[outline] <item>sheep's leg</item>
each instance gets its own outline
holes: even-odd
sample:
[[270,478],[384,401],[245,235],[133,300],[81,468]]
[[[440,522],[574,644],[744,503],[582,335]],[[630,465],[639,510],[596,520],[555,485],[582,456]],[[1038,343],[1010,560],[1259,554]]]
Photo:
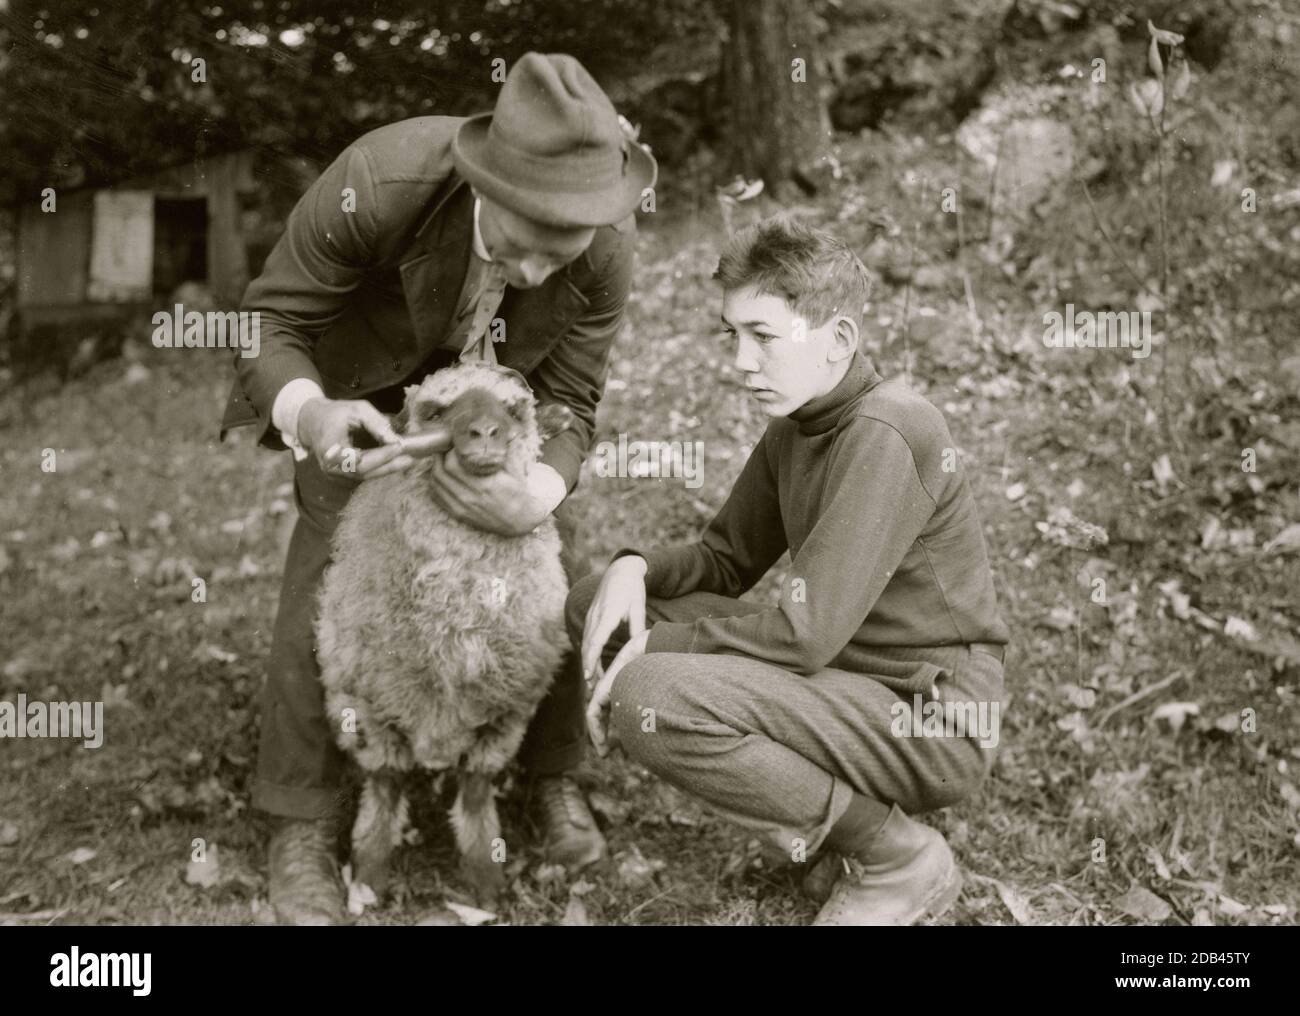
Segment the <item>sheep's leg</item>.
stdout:
[[460,872],[474,891],[480,903],[493,904],[505,886],[503,842],[500,838],[500,824],[492,784],[494,773],[463,768],[460,772],[458,794],[450,813],[451,820],[461,857]]
[[369,886],[379,898],[383,897],[389,883],[389,861],[393,848],[399,840],[405,802],[401,799],[399,781],[394,773],[387,771],[375,771],[367,774],[352,835],[353,882]]

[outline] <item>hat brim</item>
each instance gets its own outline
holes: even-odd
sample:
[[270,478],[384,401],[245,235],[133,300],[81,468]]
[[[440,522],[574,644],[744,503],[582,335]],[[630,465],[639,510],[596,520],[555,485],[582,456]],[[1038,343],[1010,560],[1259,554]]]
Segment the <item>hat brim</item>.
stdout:
[[535,221],[558,227],[588,228],[610,225],[621,221],[636,210],[646,187],[653,187],[657,179],[657,162],[640,144],[630,142],[628,170],[613,187],[597,191],[560,191],[544,192],[519,186],[503,178],[493,170],[488,157],[488,131],[492,114],[481,114],[468,118],[458,129],[452,141],[453,159],[458,173],[484,195],[517,213]]

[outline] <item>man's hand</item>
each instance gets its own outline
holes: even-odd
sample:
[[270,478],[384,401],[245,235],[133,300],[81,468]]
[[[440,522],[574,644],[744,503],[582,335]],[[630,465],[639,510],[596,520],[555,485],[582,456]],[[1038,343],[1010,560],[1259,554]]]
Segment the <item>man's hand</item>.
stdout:
[[[317,397],[304,402],[298,414],[297,428],[298,440],[307,451],[315,457],[322,470],[330,475],[361,477],[374,474],[380,466],[388,465],[391,472],[399,457],[410,458],[403,454],[400,438],[394,430],[389,419],[366,400],[339,400]],[[367,434],[383,446],[362,452],[355,444],[357,434]]]
[[620,623],[626,621],[633,639],[645,632],[646,589],[644,579],[647,567],[645,559],[635,554],[616,559],[606,570],[585,618],[581,651],[581,657],[584,679],[589,683],[601,673],[601,654],[608,640]]
[[[533,485],[503,470],[485,477],[475,476],[465,471],[453,449],[444,456],[433,456],[430,470],[431,488],[434,500],[453,517],[471,526],[504,536],[520,536],[532,531],[545,520],[558,504],[558,498],[539,496]],[[534,472],[550,468],[540,464],[533,466]],[[565,490],[561,480],[559,491],[561,498]]]
[[627,664],[644,654],[649,632],[644,630],[625,644],[598,682],[589,701],[586,713],[586,720],[589,736],[598,754],[605,757],[616,742],[613,729],[609,727],[608,707],[615,678]]

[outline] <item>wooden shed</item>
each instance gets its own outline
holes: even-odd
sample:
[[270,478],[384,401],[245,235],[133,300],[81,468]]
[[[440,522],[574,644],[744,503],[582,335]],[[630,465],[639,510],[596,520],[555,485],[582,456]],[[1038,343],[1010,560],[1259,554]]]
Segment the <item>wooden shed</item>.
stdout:
[[162,307],[178,285],[190,281],[205,283],[218,307],[234,309],[250,277],[248,250],[241,226],[242,196],[257,190],[253,151],[243,150],[190,161],[117,182],[111,186],[56,190],[17,209],[15,303],[20,329],[110,319],[139,310]]

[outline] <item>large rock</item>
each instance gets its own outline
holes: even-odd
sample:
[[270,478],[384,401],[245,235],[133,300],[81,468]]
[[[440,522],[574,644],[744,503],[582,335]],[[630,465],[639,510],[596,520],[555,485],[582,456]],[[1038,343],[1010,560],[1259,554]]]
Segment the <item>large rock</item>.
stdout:
[[1011,0],[970,0],[966,2],[879,0],[869,3],[846,3],[829,19],[834,22],[831,34],[823,42],[834,84],[829,104],[831,123],[837,130],[852,131],[875,127],[885,118],[922,123],[931,128],[956,125],[974,108],[996,73],[996,47]]
[[1041,110],[1053,107],[1061,89],[1060,85],[1027,87],[1012,85],[989,94],[978,112],[967,119],[955,134],[958,143],[984,171],[984,179],[978,183],[978,193],[991,195],[991,239],[1014,235],[1042,202],[1065,188],[1074,172],[1076,152],[1072,130],[1067,123],[1042,115]]

